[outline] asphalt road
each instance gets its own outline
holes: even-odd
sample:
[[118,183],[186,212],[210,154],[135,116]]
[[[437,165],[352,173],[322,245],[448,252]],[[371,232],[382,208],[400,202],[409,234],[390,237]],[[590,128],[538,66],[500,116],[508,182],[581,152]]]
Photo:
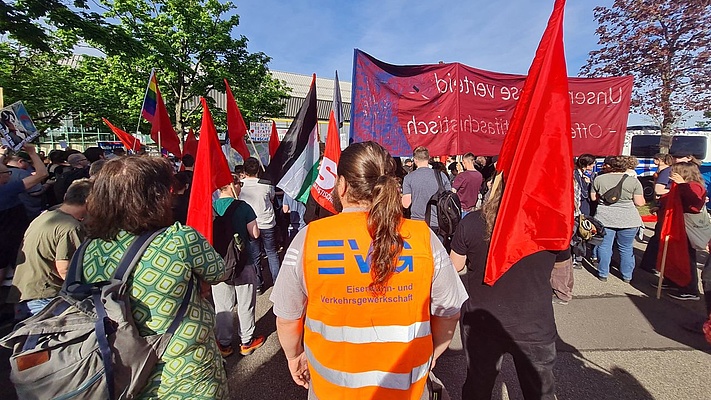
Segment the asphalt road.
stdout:
[[[593,266],[586,264],[585,269],[575,270],[575,299],[566,305],[554,305],[560,339],[557,344],[558,354],[555,370],[557,382],[557,398],[563,400],[594,399],[668,399],[711,400],[711,346],[699,335],[686,331],[681,325],[703,318],[704,310],[703,301],[680,302],[667,297],[657,300],[650,283],[656,281],[655,276],[636,270],[631,284],[624,284],[619,277],[612,277],[605,283],[596,280]],[[269,336],[265,345],[246,358],[236,354],[225,360],[232,400],[307,399],[306,391],[292,382],[275,333],[275,320],[268,297],[271,290],[258,297],[256,333]],[[458,331],[450,348],[438,361],[434,373],[443,381],[453,400],[461,399],[461,386],[464,380],[466,368]],[[522,399],[511,359],[505,359],[493,399]],[[7,389],[0,398],[15,399],[8,378],[7,350],[0,351],[0,386]],[[638,257],[645,246],[641,243],[636,243]]]

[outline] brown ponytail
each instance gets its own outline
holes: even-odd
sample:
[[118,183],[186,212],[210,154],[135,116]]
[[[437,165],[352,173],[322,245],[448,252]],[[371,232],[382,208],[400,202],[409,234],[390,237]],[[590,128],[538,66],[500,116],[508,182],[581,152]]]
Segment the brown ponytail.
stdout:
[[397,179],[393,176],[384,176],[378,178],[373,190],[373,200],[368,219],[368,230],[372,239],[371,274],[373,281],[370,286],[373,293],[384,294],[387,281],[395,269],[398,256],[402,251],[404,242],[399,230],[403,216],[399,185]]
[[397,259],[403,248],[404,241],[399,231],[403,218],[400,193],[398,180],[395,175],[396,163],[390,154],[381,146],[374,142],[353,143],[341,153],[338,168],[338,175],[345,178],[347,185],[347,196],[349,201],[356,203],[370,203],[370,208],[367,221],[368,231],[372,239],[370,258],[370,268],[372,279],[370,286],[371,293],[375,295],[384,295],[388,278],[395,272]]

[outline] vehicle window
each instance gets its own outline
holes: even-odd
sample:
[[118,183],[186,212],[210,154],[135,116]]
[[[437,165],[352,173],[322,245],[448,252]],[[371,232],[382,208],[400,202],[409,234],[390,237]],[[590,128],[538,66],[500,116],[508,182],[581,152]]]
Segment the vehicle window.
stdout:
[[707,138],[704,136],[674,136],[672,139],[672,144],[670,150],[670,154],[675,155],[686,155],[693,154],[697,159],[702,160],[706,159],[707,145]]
[[631,146],[630,155],[635,156],[639,158],[652,158],[655,154],[659,153],[660,135],[634,135],[631,140]]

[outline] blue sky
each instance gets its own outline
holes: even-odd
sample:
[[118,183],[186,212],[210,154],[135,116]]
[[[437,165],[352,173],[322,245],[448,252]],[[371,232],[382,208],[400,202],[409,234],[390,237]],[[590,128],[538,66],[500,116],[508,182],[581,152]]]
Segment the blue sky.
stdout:
[[[272,57],[270,69],[309,75],[315,72],[319,77],[332,78],[337,69],[341,81],[351,81],[353,49],[358,48],[385,62],[393,64],[428,64],[440,62],[458,62],[481,69],[505,73],[526,74],[553,7],[554,0],[452,1],[363,0],[343,1],[309,0],[245,0],[236,2],[240,25],[235,32],[249,39],[249,52],[261,51]],[[568,0],[565,11],[564,36],[568,72],[569,76],[577,76],[590,51],[598,48],[593,8],[597,6],[610,7],[614,0]],[[631,114],[628,125],[651,124],[651,120],[643,116]]]
[[[337,69],[342,80],[351,80],[353,49],[358,48],[386,62],[394,64],[426,64],[440,61],[459,62],[478,68],[499,72],[526,74],[553,7],[553,0],[455,1],[358,0],[350,1],[298,0],[237,0],[237,12],[240,16],[240,25],[235,32],[249,38],[249,51],[261,51],[272,57],[271,69],[304,74],[316,73],[320,77],[332,77]],[[587,58],[588,52],[597,48],[596,24],[593,18],[593,8],[598,5],[610,6],[614,0],[570,0],[566,6],[564,33],[569,75],[577,75]]]

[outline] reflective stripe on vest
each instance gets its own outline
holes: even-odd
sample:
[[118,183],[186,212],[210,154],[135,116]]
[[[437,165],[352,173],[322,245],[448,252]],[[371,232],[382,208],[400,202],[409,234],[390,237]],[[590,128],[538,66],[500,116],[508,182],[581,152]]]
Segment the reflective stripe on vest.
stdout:
[[408,390],[414,383],[419,381],[427,375],[430,369],[431,359],[425,363],[412,369],[411,373],[395,373],[380,371],[372,371],[353,373],[349,373],[330,369],[322,365],[318,361],[313,355],[309,348],[305,344],[304,349],[310,366],[322,377],[333,384],[339,386],[353,389],[374,386],[391,389],[404,390]]
[[384,326],[374,326],[361,328],[357,327],[339,326],[329,326],[320,321],[307,317],[305,321],[305,326],[314,332],[319,334],[329,341],[334,342],[346,342],[358,344],[382,342],[395,342],[408,343],[417,338],[425,337],[431,335],[431,327],[429,321],[418,322],[405,326],[396,325]]

